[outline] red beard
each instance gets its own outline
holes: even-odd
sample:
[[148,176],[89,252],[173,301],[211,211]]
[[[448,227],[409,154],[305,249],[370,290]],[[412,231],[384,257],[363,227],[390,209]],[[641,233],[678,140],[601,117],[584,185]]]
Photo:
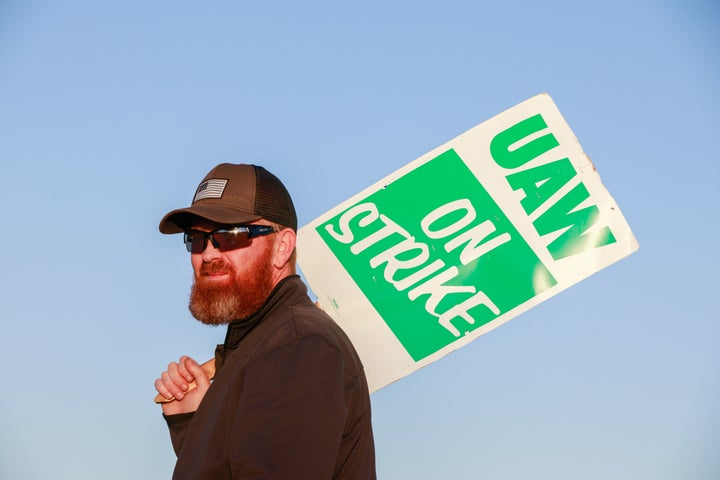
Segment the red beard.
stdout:
[[[191,290],[189,308],[194,317],[206,325],[220,325],[248,317],[254,313],[263,305],[273,288],[271,248],[267,249],[259,254],[251,265],[246,265],[245,271],[250,273],[239,274],[233,265],[223,260],[203,264]],[[209,278],[207,274],[228,273],[229,277],[225,281]]]

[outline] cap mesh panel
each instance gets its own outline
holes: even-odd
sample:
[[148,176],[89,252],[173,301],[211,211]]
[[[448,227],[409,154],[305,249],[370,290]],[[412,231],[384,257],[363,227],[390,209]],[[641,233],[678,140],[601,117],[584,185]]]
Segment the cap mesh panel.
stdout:
[[266,219],[297,230],[297,218],[293,203],[290,195],[280,180],[271,173],[262,167],[256,166],[255,169],[257,179],[256,210],[259,215]]

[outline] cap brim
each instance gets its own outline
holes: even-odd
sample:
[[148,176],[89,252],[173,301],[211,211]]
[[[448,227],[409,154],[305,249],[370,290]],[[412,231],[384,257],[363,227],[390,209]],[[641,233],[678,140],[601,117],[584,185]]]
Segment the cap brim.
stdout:
[[240,224],[254,221],[263,218],[256,214],[242,210],[229,208],[227,205],[217,205],[208,204],[204,205],[195,205],[191,207],[173,210],[164,216],[159,225],[159,229],[161,233],[166,234],[182,233],[190,227],[195,220],[199,219],[206,220],[214,223],[225,224]]

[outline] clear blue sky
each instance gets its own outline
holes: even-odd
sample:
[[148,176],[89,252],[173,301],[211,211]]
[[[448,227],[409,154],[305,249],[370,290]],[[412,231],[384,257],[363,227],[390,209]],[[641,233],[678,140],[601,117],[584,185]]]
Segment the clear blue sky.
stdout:
[[283,179],[293,194],[302,225],[412,160],[509,107],[544,91],[552,96],[622,210],[640,243],[640,250],[434,364],[372,395],[379,478],[386,479],[710,480],[720,478],[720,349],[720,323],[717,308],[720,93],[720,6],[711,0],[437,2],[417,1],[314,2],[4,1],[0,5],[0,201],[6,233],[1,236],[3,274],[0,278],[2,388],[0,398],[0,477],[4,479],[168,479],[175,461],[151,383],[168,362],[184,354],[206,359],[225,333],[196,323],[185,308],[192,274],[180,237],[159,235],[156,224],[165,212],[188,203],[198,182],[214,164],[225,161],[261,163]]

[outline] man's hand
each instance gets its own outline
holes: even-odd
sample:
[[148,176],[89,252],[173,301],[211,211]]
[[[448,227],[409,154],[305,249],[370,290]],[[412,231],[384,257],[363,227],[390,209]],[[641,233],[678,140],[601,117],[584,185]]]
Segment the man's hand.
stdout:
[[[162,403],[163,414],[168,415],[195,412],[209,387],[212,374],[201,367],[196,361],[189,357],[183,355],[177,363],[173,362],[168,365],[168,369],[155,382],[155,387],[161,397],[168,401]],[[197,384],[195,388],[190,388],[193,383]],[[214,370],[214,361],[212,361],[212,370]]]

